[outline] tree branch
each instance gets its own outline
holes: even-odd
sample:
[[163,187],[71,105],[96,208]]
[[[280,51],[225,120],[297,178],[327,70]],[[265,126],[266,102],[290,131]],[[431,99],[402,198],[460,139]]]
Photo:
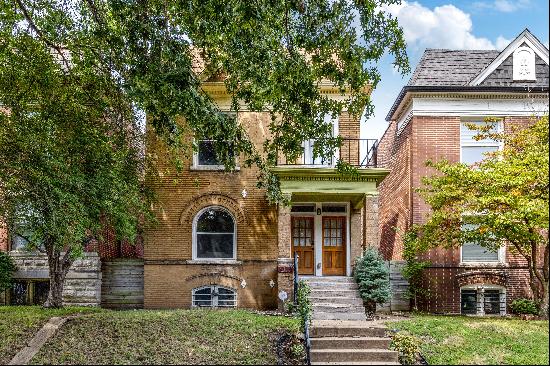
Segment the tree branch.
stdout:
[[23,14],[29,25],[33,30],[46,44],[52,48],[59,54],[63,61],[67,69],[67,71],[70,70],[70,66],[60,46],[57,45],[48,39],[43,33],[36,25],[21,0],[15,0],[18,6]]

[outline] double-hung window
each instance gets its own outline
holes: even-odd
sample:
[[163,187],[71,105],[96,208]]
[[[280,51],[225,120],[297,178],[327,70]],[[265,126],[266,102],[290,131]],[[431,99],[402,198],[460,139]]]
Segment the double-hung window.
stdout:
[[[464,263],[497,263],[501,261],[502,249],[496,251],[492,251],[476,243],[471,242],[469,243],[464,243],[461,248],[461,261]],[[471,230],[475,228],[475,225],[471,224],[462,224],[462,230]]]
[[469,129],[468,125],[484,126],[488,124],[491,125],[491,132],[499,132],[501,129],[501,121],[493,122],[488,122],[472,119],[463,119],[461,122],[460,133],[461,155],[461,162],[470,165],[477,163],[485,159],[487,153],[498,151],[501,145],[500,142],[489,138],[478,140],[473,138],[480,133],[480,131]]

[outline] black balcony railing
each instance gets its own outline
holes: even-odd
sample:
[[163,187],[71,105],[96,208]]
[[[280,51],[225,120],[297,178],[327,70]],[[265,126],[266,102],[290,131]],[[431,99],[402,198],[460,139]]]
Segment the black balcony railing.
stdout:
[[313,149],[315,142],[312,140],[304,143],[304,152],[301,157],[294,161],[290,161],[283,156],[278,159],[277,166],[303,166],[326,167],[333,167],[339,159],[355,167],[362,168],[373,168],[377,167],[377,156],[378,140],[374,139],[364,139],[342,138],[342,144],[333,157],[327,158],[317,157],[313,155]]

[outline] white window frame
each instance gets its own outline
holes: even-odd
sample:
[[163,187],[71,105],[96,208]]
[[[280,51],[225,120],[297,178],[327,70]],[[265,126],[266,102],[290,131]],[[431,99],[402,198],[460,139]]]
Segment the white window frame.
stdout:
[[[197,151],[194,151],[193,154],[191,170],[195,170],[218,171],[225,171],[225,166],[220,164],[214,165],[209,165],[199,164],[199,143],[204,141],[208,141],[212,142],[216,140],[208,139],[203,139],[199,140],[197,139],[193,139],[197,146]],[[235,160],[236,164],[235,167],[235,171],[239,171],[240,167],[238,164],[238,158],[239,157],[235,156]]]
[[[460,246],[460,265],[464,266],[493,265],[498,265],[505,264],[506,258],[505,259],[506,251],[506,244],[502,244],[497,251],[497,260],[485,261],[464,261],[463,256],[463,249],[464,245]],[[473,243],[471,244],[475,244],[477,243]]]
[[[462,142],[463,136],[462,126],[469,123],[481,123],[485,122],[483,117],[470,117],[466,118],[460,118],[460,132],[459,136],[460,150],[460,162],[463,163],[463,147],[497,147],[500,152],[503,147],[503,143],[500,141],[495,141],[487,139],[479,141],[473,140],[469,142]],[[497,123],[497,134],[503,131],[503,119],[498,119],[497,121],[487,123]]]
[[[336,149],[330,163],[322,164],[322,157],[317,157],[313,160],[313,148],[315,143],[315,139],[309,139],[302,143],[304,154],[303,158],[304,162],[304,166],[319,167],[334,167],[336,164],[340,155],[339,147]],[[324,115],[324,122],[332,124],[333,128],[332,136],[339,136],[339,118],[334,118],[329,114]],[[309,162],[313,161],[313,165]]]
[[[216,285],[207,285],[205,286],[197,287],[192,290],[192,307],[195,308],[236,308],[238,301],[238,292],[236,289],[228,287]],[[197,291],[208,288],[210,288],[211,292],[216,292],[220,288],[234,292],[234,306],[218,306],[218,296],[211,295],[211,300],[212,306],[201,306],[195,305],[195,295]]]
[[[222,206],[216,205],[212,205],[203,208],[196,214],[193,220],[192,229],[192,257],[193,261],[216,262],[223,263],[229,261],[235,261],[237,258],[237,223],[234,216],[231,211],[226,208]],[[205,211],[211,209],[224,211],[230,215],[233,221],[234,232],[233,233],[233,256],[230,258],[197,258],[197,234],[203,233],[204,234],[216,234],[214,233],[209,233],[197,232],[197,225],[198,219]],[[230,234],[228,233],[216,233],[219,234]]]
[[[484,311],[484,306],[479,306],[484,304],[484,298],[483,296],[484,290],[499,290],[500,310],[500,315],[492,314],[486,315],[488,316],[506,316],[506,299],[507,301],[506,287],[498,285],[486,284],[475,284],[467,285],[460,287],[460,297],[461,315],[470,316],[486,316],[485,312]],[[462,314],[462,290],[476,290],[477,294],[477,299],[476,303],[477,307],[477,311],[476,314]],[[481,290],[481,294],[479,293]]]

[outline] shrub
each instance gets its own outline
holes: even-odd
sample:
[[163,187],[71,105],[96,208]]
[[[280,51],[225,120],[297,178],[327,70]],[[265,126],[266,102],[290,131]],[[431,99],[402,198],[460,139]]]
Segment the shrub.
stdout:
[[12,275],[16,268],[13,260],[8,254],[4,252],[0,252],[0,293],[7,289],[11,287],[13,283]]
[[291,312],[296,312],[301,319],[302,329],[304,326],[305,322],[310,320],[312,308],[311,302],[309,297],[311,290],[308,284],[304,281],[299,281],[298,285],[297,294],[297,305],[289,304],[289,308]]
[[354,271],[354,277],[359,286],[359,290],[362,298],[366,305],[368,313],[374,313],[377,304],[385,303],[390,300],[391,295],[389,277],[389,270],[386,263],[380,256],[378,252],[375,248],[369,247],[364,251],[363,256],[356,260]]
[[534,301],[529,299],[521,298],[522,299],[517,299],[512,302],[510,306],[511,309],[513,313],[518,314],[529,314],[538,315],[539,313],[539,307]]
[[390,348],[398,352],[399,352],[399,360],[401,364],[409,365],[416,364],[417,359],[420,353],[420,347],[421,341],[417,338],[413,336],[407,334],[401,333],[395,333],[392,337]]

